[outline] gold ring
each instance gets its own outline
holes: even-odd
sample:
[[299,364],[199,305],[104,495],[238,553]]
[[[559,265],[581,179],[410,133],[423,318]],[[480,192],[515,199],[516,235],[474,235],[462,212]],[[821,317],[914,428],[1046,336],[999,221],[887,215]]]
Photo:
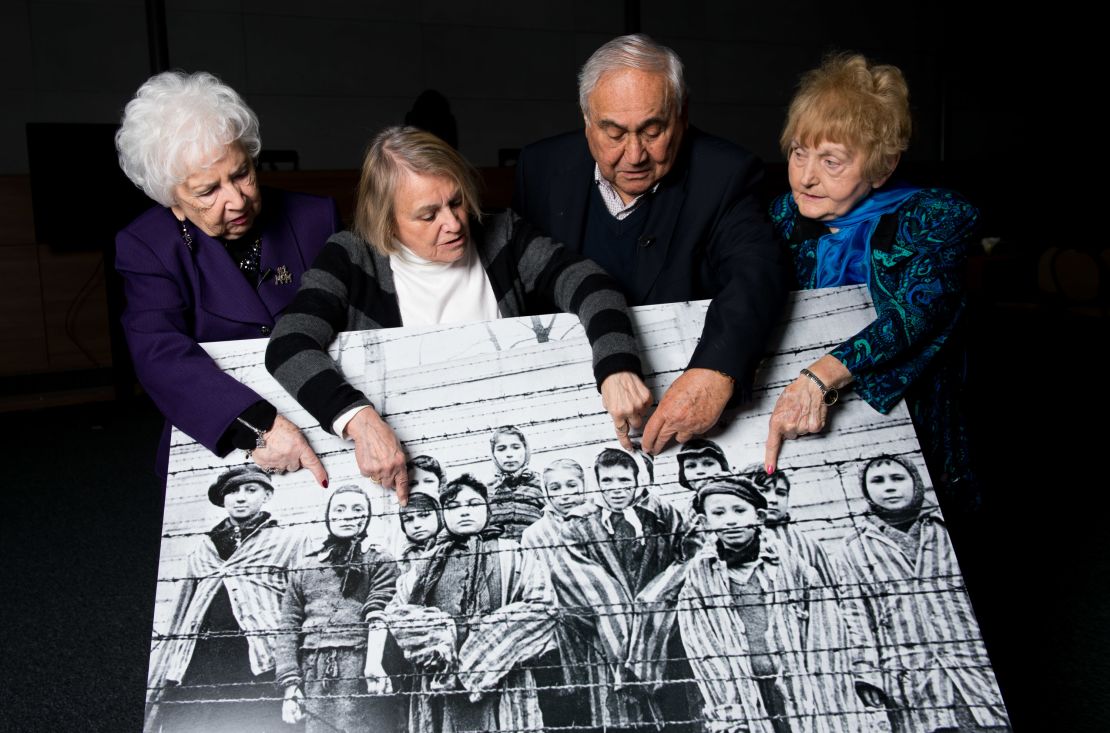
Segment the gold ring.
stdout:
[[630,427],[628,421],[625,421],[623,426],[616,426],[615,430],[617,434],[622,435],[629,433]]

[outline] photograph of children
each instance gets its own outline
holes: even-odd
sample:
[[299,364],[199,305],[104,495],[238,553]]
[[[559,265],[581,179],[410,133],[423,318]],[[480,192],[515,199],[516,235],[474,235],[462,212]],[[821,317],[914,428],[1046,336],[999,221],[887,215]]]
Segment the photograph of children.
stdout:
[[[900,404],[882,416],[848,389],[841,394],[824,433],[787,441],[771,474],[763,468],[769,416],[779,394],[807,363],[874,320],[866,287],[796,292],[775,345],[758,370],[752,401],[705,434],[651,456],[613,441],[613,422],[598,401],[589,344],[577,321],[553,317],[549,338],[539,339],[527,319],[356,332],[338,338],[333,357],[353,386],[382,397],[377,408],[405,448],[411,490],[403,506],[396,493],[360,475],[351,445],[321,428],[264,370],[265,341],[206,344],[215,362],[288,415],[318,452],[336,489],[328,494],[305,472],[274,476],[218,458],[179,431],[173,435],[152,639],[147,731],[264,731],[333,730],[432,733],[551,730],[618,733],[925,733],[1008,730],[1009,724],[907,408]],[[700,335],[706,304],[686,303],[633,310],[647,383],[657,398],[682,374]]]
[[329,497],[323,514],[328,535],[322,542],[306,545],[304,554],[292,564],[281,607],[280,632],[275,643],[276,683],[283,691],[282,719],[288,724],[304,723],[305,733],[330,733],[334,731],[392,730],[396,727],[397,701],[390,696],[368,696],[363,675],[367,659],[368,615],[382,611],[395,594],[398,569],[392,557],[375,547],[363,547],[370,518],[370,499],[364,489],[353,484],[337,487]]
[[186,577],[179,581],[169,635],[153,641],[149,673],[147,728],[165,731],[215,731],[233,733],[281,729],[281,709],[273,700],[275,659],[274,631],[278,626],[286,583],[285,571],[298,550],[302,535],[284,528],[264,508],[275,492],[269,476],[252,464],[224,470],[206,490],[209,503],[226,511],[226,517],[206,533],[195,538],[195,544],[186,561]]
[[410,699],[406,730],[421,733],[443,733],[451,731],[499,731],[542,730],[544,723],[537,701],[533,676],[524,663],[534,660],[553,644],[554,615],[550,612],[553,599],[544,569],[532,555],[522,552],[515,541],[501,537],[501,528],[491,525],[488,487],[469,473],[450,481],[440,493],[444,531],[429,555],[399,579],[396,596],[383,615],[387,629],[420,678]]

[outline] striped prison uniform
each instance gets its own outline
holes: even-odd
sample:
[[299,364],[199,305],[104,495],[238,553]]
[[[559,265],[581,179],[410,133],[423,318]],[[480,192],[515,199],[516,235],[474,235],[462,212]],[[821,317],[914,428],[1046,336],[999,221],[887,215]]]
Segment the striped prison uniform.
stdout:
[[[346,382],[326,350],[338,332],[402,326],[390,261],[350,231],[333,234],[310,270],[304,274],[299,292],[276,325],[266,353],[266,366],[278,382],[329,432],[338,416],[357,406],[371,404],[368,398]],[[488,276],[503,318],[559,311],[577,314],[593,349],[593,371],[598,386],[609,375],[626,370],[640,374],[640,363],[625,299],[610,276],[592,261],[579,257],[560,244],[540,235],[511,211],[489,217],[487,226],[471,221],[471,237]]]
[[[478,619],[454,619],[437,608],[408,604],[420,565],[399,578],[396,595],[381,617],[407,660],[428,659],[431,652],[453,669],[459,684],[472,700],[494,694],[494,730],[515,731],[540,730],[544,727],[531,672],[520,664],[538,657],[553,645],[552,633],[555,622],[552,592],[541,566],[513,541],[502,539],[481,540],[475,536],[462,552],[477,552],[479,542],[490,563],[496,563],[497,608]],[[422,675],[410,700],[408,726],[409,733],[439,733],[456,729],[458,721],[443,719],[438,727],[431,696],[452,688],[451,675]],[[462,622],[470,628],[464,642],[456,651],[457,627]],[[455,551],[451,545],[439,545],[434,552]],[[443,707],[444,718],[448,718],[450,707]]]
[[[647,682],[658,681],[664,665],[651,662],[664,653],[671,630],[677,625],[705,706],[703,712],[709,730],[733,733],[775,733],[752,667],[750,645],[740,611],[734,602],[729,570],[712,543],[702,548],[690,561],[673,566],[640,594],[632,652],[635,672]],[[822,633],[831,626],[825,615],[832,605],[812,600],[821,583],[813,569],[798,562],[772,538],[762,537],[760,557],[748,566],[751,584],[756,584],[767,599],[765,646],[776,667],[772,683],[783,700],[790,729],[802,733],[827,733],[830,729],[823,697],[818,694],[808,646],[826,644]]]
[[[646,490],[634,506],[642,526],[643,557],[634,575],[629,575],[603,518],[606,508],[587,504],[572,511],[561,527],[562,549],[550,556],[549,567],[566,633],[563,640],[572,653],[572,662],[578,671],[574,683],[589,685],[592,725],[625,727],[660,720],[662,714],[650,693],[631,679],[626,671],[633,620],[638,610],[636,594],[660,573],[680,558],[680,547],[684,524],[679,514],[671,505]],[[666,665],[665,647],[660,657]]]
[[1009,722],[945,524],[938,509],[926,510],[907,534],[918,537],[916,557],[908,556],[897,540],[896,529],[873,517],[867,517],[845,538],[842,552],[836,560],[855,679],[883,690],[891,701],[904,731],[918,732],[958,726],[956,707],[965,706],[978,725],[985,727],[1007,727]]
[[791,554],[801,565],[813,567],[820,581],[820,588],[814,588],[811,602],[829,604],[823,613],[830,627],[820,630],[821,638],[812,640],[808,647],[810,669],[814,672],[815,690],[821,701],[821,709],[829,712],[828,725],[834,733],[853,733],[882,726],[885,715],[866,712],[856,693],[852,677],[846,625],[839,604],[839,592],[834,568],[823,546],[798,527],[797,522],[787,521],[765,526],[763,536],[771,536],[778,541],[782,552]]
[[222,584],[227,590],[235,617],[247,640],[251,670],[257,676],[275,669],[275,635],[280,625],[282,600],[286,585],[286,570],[303,548],[304,533],[279,526],[276,519],[271,519],[246,536],[226,561],[221,559],[211,538],[205,534],[187,558],[185,577],[178,581],[179,589],[168,635],[155,638],[152,647],[148,687],[148,702],[157,698],[165,684],[180,684],[189,666],[200,629],[209,607]]

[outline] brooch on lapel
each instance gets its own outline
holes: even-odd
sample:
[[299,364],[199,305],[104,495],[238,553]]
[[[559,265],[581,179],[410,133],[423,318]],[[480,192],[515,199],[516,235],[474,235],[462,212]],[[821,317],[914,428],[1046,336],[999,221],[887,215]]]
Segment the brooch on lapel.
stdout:
[[275,273],[275,284],[284,285],[292,284],[293,280],[291,273],[286,266],[280,264]]

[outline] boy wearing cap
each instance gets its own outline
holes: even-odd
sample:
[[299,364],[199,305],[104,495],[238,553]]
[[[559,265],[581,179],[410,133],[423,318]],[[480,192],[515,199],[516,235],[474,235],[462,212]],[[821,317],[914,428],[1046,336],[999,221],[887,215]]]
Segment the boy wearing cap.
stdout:
[[[272,695],[275,662],[272,631],[279,625],[281,601],[286,583],[285,571],[300,545],[301,535],[282,528],[263,508],[274,492],[269,476],[253,464],[225,470],[208,489],[209,502],[224,509],[228,516],[203,536],[189,556],[168,635],[158,640],[152,650],[148,699],[148,719],[164,730],[251,731],[276,729],[280,724],[280,713],[270,701],[242,702],[242,698],[264,698]],[[241,700],[221,704],[220,698]]]
[[[745,730],[754,733],[821,732],[829,730],[806,659],[807,624],[824,622],[819,609],[810,605],[810,587],[819,582],[812,570],[801,565],[761,531],[766,503],[754,484],[745,477],[718,476],[704,483],[696,494],[695,509],[717,541],[705,545],[684,567],[684,578],[676,601],[645,605],[636,636],[641,643],[637,654],[660,655],[670,630],[676,623],[704,703],[704,715],[711,730]],[[658,665],[639,667],[645,674],[662,670]]]

